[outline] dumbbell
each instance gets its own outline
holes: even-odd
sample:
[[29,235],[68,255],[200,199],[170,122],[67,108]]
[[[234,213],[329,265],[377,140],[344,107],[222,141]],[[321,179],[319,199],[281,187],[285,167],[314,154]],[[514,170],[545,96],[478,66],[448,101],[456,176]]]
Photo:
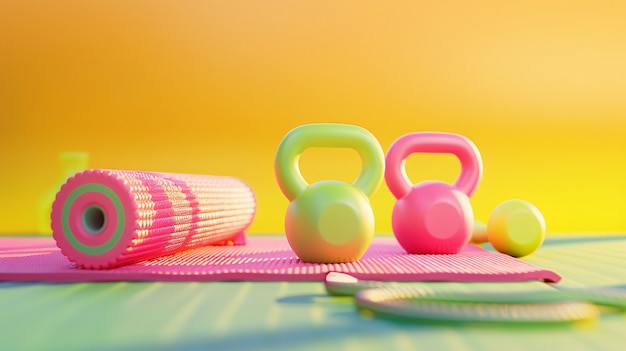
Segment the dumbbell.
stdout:
[[498,251],[514,257],[521,257],[529,255],[538,249],[542,244],[545,238],[546,232],[546,226],[544,218],[540,211],[532,203],[522,200],[517,199],[507,201],[499,205],[492,211],[487,226],[479,221],[474,222],[472,237],[471,242],[475,244],[480,244],[488,242]]
[[[275,161],[275,172],[278,184],[286,198],[290,201],[285,218],[285,232],[291,248],[302,261],[314,263],[334,263],[353,262],[360,259],[371,243],[374,233],[374,215],[368,199],[382,184],[385,166],[383,150],[375,136],[362,127],[347,124],[321,123],[302,125],[293,129],[285,135],[277,149]],[[298,160],[303,151],[311,147],[351,148],[357,151],[361,158],[363,166],[361,172],[355,181],[351,184],[335,180],[324,180],[309,185],[298,169]]]

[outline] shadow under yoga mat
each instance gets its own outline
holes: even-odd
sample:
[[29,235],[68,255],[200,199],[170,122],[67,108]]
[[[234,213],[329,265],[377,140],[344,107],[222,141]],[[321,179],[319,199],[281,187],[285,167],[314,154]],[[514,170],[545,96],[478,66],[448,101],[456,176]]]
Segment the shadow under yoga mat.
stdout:
[[0,281],[13,281],[81,282],[88,281],[223,281],[227,280],[264,281],[322,281],[327,273],[332,271],[348,273],[360,279],[400,281],[510,282],[534,280],[558,282],[561,278],[558,274],[506,255],[487,251],[469,244],[460,254],[448,255],[411,255],[406,253],[393,237],[375,237],[366,254],[358,262],[337,264],[302,263],[291,249],[285,237],[279,236],[248,236],[244,246],[208,246],[110,269],[98,270],[83,269],[70,262],[60,251],[52,238],[14,237],[0,238]]

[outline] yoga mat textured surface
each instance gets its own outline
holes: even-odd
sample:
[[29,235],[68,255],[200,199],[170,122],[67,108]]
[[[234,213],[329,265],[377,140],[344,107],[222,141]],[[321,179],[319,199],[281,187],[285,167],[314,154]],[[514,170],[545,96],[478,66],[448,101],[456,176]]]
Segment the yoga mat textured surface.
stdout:
[[284,236],[249,236],[245,246],[206,246],[164,257],[160,257],[108,270],[96,270],[82,269],[69,261],[59,250],[51,238],[0,238],[0,281],[42,281],[65,282],[90,281],[130,281],[141,280],[164,281],[204,281],[227,280],[276,281],[323,281],[327,272],[334,271],[348,273],[360,279],[407,281],[449,281],[500,282],[538,280],[555,282],[560,280],[560,276],[553,272],[503,254],[489,252],[469,244],[460,254],[448,255],[411,255],[406,253],[393,237],[375,237],[372,244],[361,260],[353,263],[331,264],[302,263],[290,248]]
[[250,187],[241,180],[229,177],[174,174],[118,170],[92,169],[78,173],[69,179],[60,189],[53,204],[51,223],[54,238],[62,253],[78,266],[95,269],[116,267],[202,246],[232,243],[245,244],[244,230],[252,223],[256,207],[255,197]]

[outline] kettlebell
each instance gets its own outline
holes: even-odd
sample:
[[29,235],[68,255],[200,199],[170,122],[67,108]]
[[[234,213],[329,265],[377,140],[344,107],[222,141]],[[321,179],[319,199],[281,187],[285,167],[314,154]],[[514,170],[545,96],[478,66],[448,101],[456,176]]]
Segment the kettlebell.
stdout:
[[[319,123],[298,126],[286,134],[278,147],[275,158],[275,173],[279,187],[290,203],[285,218],[285,226],[286,236],[292,249],[302,261],[313,263],[333,263],[354,262],[361,258],[371,243],[374,232],[374,215],[368,199],[382,184],[385,166],[383,150],[375,136],[362,127],[347,124]],[[309,185],[301,174],[298,164],[301,154],[309,147],[351,148],[357,151],[362,161],[362,169],[356,180],[351,184],[336,180],[324,180]]]
[[[404,135],[394,141],[387,153],[386,160],[385,180],[389,189],[396,199],[392,214],[392,228],[395,236],[402,247],[410,254],[451,254],[460,252],[469,241],[471,237],[474,219],[473,212],[469,199],[476,189],[482,176],[482,162],[478,149],[469,139],[457,134],[437,132],[418,132]],[[412,186],[405,170],[405,159],[413,153],[449,153],[455,155],[461,163],[461,172],[454,185],[432,180],[422,182]]]

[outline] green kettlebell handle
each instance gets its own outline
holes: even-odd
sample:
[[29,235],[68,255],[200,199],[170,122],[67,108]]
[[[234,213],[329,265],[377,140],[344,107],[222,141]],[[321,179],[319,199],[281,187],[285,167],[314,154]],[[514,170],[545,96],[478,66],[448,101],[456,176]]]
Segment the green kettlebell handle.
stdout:
[[385,166],[383,150],[375,136],[365,129],[355,125],[327,123],[301,125],[291,130],[282,140],[278,148],[275,159],[275,174],[279,185],[283,193],[290,202],[295,200],[298,196],[304,192],[309,185],[303,177],[298,166],[299,157],[308,147],[324,147],[351,148],[357,151],[362,161],[362,170],[352,185],[359,189],[368,197],[374,193],[380,186],[383,180]]

